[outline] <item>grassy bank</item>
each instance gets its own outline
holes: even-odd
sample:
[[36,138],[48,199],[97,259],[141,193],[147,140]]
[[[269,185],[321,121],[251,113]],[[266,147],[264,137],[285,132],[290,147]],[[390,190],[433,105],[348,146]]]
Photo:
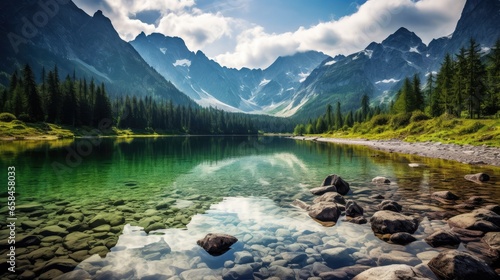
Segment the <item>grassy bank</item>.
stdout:
[[375,140],[380,139],[399,139],[410,142],[422,142],[429,141],[446,143],[495,146],[500,148],[500,119],[486,119],[482,120],[454,118],[449,115],[444,115],[438,118],[428,119],[424,117],[397,115],[380,115],[367,122],[359,124],[355,124],[352,128],[345,128],[339,131],[321,135],[325,137],[344,138],[363,138]]

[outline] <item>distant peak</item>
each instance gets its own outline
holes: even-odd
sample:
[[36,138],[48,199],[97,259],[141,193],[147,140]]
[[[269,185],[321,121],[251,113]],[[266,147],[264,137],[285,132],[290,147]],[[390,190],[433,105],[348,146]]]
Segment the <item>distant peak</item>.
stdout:
[[403,45],[411,45],[413,46],[423,44],[421,38],[419,37],[414,33],[403,27],[400,27],[396,32],[392,34],[388,37],[382,42],[382,45],[392,47],[396,47]]
[[94,14],[93,17],[95,18],[100,17],[104,17],[103,12],[101,10],[97,10]]

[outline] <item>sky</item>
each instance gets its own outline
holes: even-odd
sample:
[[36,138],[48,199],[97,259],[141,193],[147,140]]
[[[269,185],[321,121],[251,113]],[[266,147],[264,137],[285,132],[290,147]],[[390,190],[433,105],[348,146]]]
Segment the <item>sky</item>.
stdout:
[[243,67],[264,69],[280,56],[292,55],[297,52],[312,50],[320,51],[333,57],[339,54],[347,55],[362,50],[372,42],[380,42],[402,26],[414,32],[427,44],[434,38],[446,36],[452,33],[459,19],[466,0],[269,0],[84,0],[72,0],[90,16],[100,9],[111,21],[123,40],[130,41],[143,31],[148,35],[154,32],[182,38],[190,50],[195,52],[201,50],[210,58],[225,66],[239,69]]

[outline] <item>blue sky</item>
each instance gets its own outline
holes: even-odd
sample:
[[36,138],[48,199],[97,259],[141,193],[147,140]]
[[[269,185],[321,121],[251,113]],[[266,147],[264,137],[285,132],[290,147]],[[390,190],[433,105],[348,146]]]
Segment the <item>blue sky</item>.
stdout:
[[150,34],[155,32],[170,36],[182,37],[191,51],[202,50],[207,56],[225,66],[239,68],[243,67],[264,68],[268,66],[279,56],[290,55],[299,51],[318,50],[332,56],[339,54],[347,55],[363,49],[372,41],[379,42],[403,26],[414,32],[423,39],[424,43],[428,43],[431,39],[449,35],[454,30],[466,0],[360,0],[356,1],[338,0],[168,0],[73,0],[78,6],[91,15],[97,10],[102,10],[105,16],[109,17],[122,38],[127,41],[133,40],[141,31]]

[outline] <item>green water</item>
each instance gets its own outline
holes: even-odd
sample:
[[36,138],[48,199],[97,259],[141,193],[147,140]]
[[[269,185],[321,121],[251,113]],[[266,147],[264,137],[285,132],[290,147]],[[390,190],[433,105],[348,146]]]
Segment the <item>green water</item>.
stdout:
[[[318,186],[328,174],[338,174],[351,185],[351,191],[345,199],[355,199],[365,210],[365,217],[370,217],[380,201],[369,197],[379,193],[387,199],[398,200],[406,212],[419,213],[427,222],[438,219],[434,226],[444,225],[438,218],[457,214],[463,211],[448,205],[443,205],[429,197],[433,191],[450,190],[465,199],[475,194],[483,197],[486,204],[500,203],[500,193],[496,175],[497,169],[466,165],[446,161],[379,152],[362,147],[309,142],[277,137],[167,137],[161,138],[112,139],[84,139],[54,142],[5,142],[0,144],[0,159],[3,169],[2,180],[6,182],[7,166],[16,166],[16,204],[43,204],[43,210],[18,212],[19,221],[41,221],[39,228],[18,229],[20,235],[37,234],[42,227],[57,224],[65,226],[61,217],[73,213],[84,213],[86,223],[98,213],[118,213],[124,216],[124,221],[115,232],[103,236],[86,227],[79,230],[118,244],[108,255],[109,262],[122,263],[131,258],[129,253],[125,254],[123,248],[138,248],[157,240],[149,237],[160,235],[177,253],[164,258],[166,260],[199,257],[210,265],[211,261],[198,250],[190,249],[187,254],[180,245],[195,246],[195,239],[209,232],[224,231],[248,241],[240,244],[240,249],[255,245],[270,246],[269,242],[247,239],[258,231],[272,236],[278,228],[290,231],[289,242],[296,242],[300,233],[312,231],[324,235],[324,241],[339,235],[352,236],[354,241],[360,233],[366,241],[352,242],[342,237],[361,252],[366,252],[365,243],[369,241],[379,248],[384,243],[374,237],[368,225],[356,225],[341,222],[333,228],[323,228],[306,216],[304,211],[292,208],[289,204],[297,198],[310,203],[313,198],[308,189]],[[481,186],[463,180],[463,175],[482,171],[489,173],[493,180]],[[149,262],[142,255],[135,258],[135,263],[144,263],[134,271],[134,277],[148,275],[143,269]],[[379,186],[370,183],[375,176],[386,176],[392,184]],[[152,218],[162,226],[148,235],[143,230],[149,223]],[[428,248],[420,244],[406,251],[416,254]],[[43,261],[24,264],[24,270],[31,270]],[[187,226],[188,230],[181,232],[168,230]],[[421,163],[423,167],[411,168],[408,163]],[[2,225],[2,240],[8,233]],[[43,246],[63,246],[55,242]],[[220,260],[214,269],[222,269]],[[181,273],[177,267],[171,274]]]

